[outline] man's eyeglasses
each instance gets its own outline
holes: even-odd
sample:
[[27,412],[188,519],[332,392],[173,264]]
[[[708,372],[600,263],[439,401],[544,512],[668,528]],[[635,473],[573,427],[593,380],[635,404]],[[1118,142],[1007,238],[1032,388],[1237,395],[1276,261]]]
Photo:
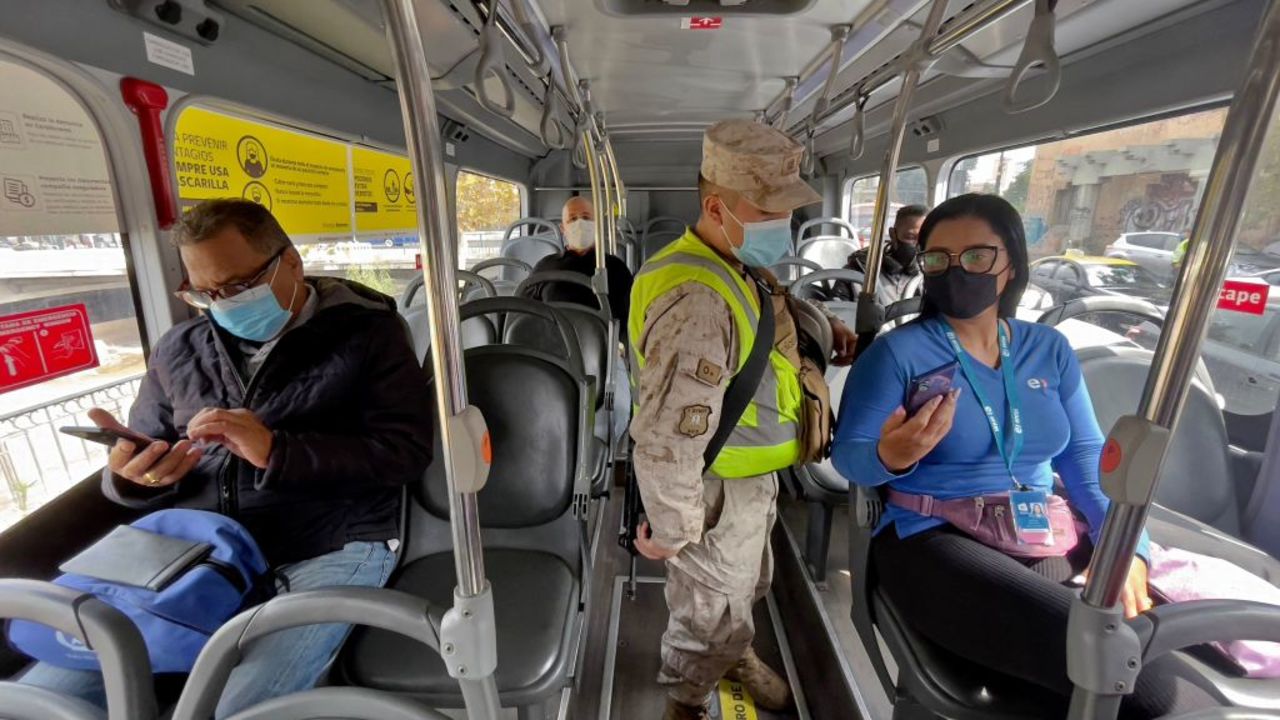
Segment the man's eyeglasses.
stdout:
[[202,290],[193,288],[188,280],[184,279],[178,290],[174,293],[177,298],[198,309],[207,309],[218,300],[234,297],[260,284],[268,272],[274,268],[284,252],[283,248],[276,253],[248,280],[226,284],[210,290]]
[[922,272],[927,276],[936,276],[945,273],[952,267],[953,261],[964,271],[971,274],[987,274],[993,269],[1001,251],[998,246],[982,245],[967,248],[958,253],[952,253],[939,249],[925,251],[918,254],[917,261]]

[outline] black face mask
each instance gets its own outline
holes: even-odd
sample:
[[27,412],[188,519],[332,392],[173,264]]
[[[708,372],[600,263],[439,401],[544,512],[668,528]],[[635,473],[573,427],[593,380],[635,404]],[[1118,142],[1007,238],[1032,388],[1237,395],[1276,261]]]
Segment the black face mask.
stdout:
[[902,266],[906,270],[910,269],[916,257],[918,249],[917,245],[900,242],[894,242],[890,248],[890,256]]
[[983,312],[998,302],[997,276],[993,274],[971,274],[958,267],[953,267],[946,272],[936,276],[925,276],[924,281],[924,295],[943,315],[958,319],[970,319]]

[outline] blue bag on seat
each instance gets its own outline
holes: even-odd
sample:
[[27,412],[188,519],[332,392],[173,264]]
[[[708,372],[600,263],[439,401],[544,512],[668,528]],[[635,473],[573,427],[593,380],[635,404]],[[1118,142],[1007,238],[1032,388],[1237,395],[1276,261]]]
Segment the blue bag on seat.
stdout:
[[[140,630],[148,650],[153,673],[189,672],[211,634],[243,608],[267,599],[274,588],[269,579],[267,561],[251,535],[237,521],[217,513],[184,509],[169,509],[153,513],[115,531],[62,567],[85,573],[99,567],[105,579],[66,571],[52,582],[93,595],[127,615]],[[8,640],[15,649],[36,659],[64,668],[91,670],[100,669],[96,654],[77,640],[46,626],[25,621],[12,621],[8,628]],[[130,563],[146,564],[134,558],[132,550],[140,548],[161,571],[141,570],[150,580],[119,581]]]

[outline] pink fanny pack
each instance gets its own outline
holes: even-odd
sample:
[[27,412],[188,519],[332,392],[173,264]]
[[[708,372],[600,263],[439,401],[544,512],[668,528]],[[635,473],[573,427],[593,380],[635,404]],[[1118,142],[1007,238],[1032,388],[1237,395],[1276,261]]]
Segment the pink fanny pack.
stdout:
[[1017,536],[1008,494],[989,495],[940,501],[932,496],[903,493],[889,488],[887,500],[890,504],[926,516],[942,519],[976,540],[1011,556],[1023,558],[1043,558],[1064,556],[1076,546],[1079,538],[1075,518],[1066,500],[1056,495],[1047,495],[1048,515],[1052,532],[1052,542],[1022,542]]

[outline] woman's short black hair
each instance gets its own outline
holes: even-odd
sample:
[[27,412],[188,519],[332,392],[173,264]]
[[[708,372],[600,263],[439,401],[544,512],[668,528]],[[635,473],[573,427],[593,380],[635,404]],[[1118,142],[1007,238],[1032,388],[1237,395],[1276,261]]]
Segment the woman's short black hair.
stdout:
[[[999,301],[999,316],[1012,318],[1029,281],[1029,262],[1024,228],[1020,214],[1012,205],[998,195],[971,193],[952,198],[938,205],[926,216],[920,231],[919,241],[921,250],[927,250],[932,231],[940,222],[963,218],[977,218],[985,221],[1002,240],[1007,251],[1008,265],[1013,272]],[[939,310],[931,303],[927,291],[923,298],[922,315],[927,317],[937,315]]]

